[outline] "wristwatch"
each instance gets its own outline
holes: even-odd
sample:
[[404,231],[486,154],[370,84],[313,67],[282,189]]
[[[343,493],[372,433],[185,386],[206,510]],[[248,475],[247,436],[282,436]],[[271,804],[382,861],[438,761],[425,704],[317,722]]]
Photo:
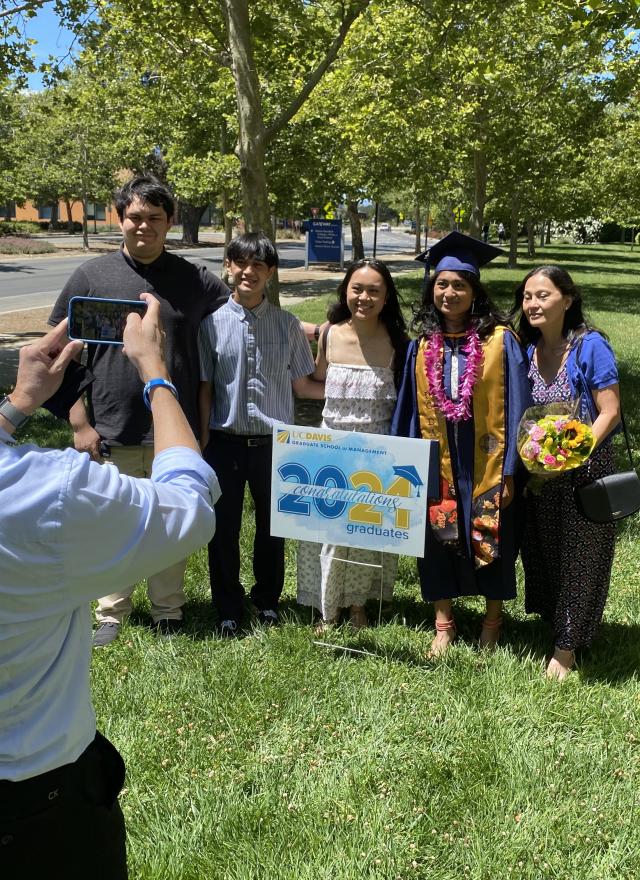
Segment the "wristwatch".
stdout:
[[7,396],[4,396],[0,402],[0,414],[17,429],[21,427],[31,416],[21,411],[13,405]]

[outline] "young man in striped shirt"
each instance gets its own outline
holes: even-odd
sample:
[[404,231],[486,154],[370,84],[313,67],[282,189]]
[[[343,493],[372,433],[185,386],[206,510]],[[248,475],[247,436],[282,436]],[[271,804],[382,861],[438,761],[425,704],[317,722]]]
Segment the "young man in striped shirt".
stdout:
[[220,633],[224,638],[238,635],[244,615],[244,590],[240,581],[239,543],[245,487],[247,482],[255,505],[255,532],[253,566],[255,582],[250,594],[260,622],[268,626],[278,623],[278,604],[284,581],[284,539],[270,535],[270,512],[272,424],[294,422],[294,396],[323,399],[324,383],[313,380],[314,361],[300,321],[291,314],[269,303],[265,295],[266,285],[279,263],[275,245],[261,233],[249,233],[232,240],[225,260],[234,292],[226,304],[203,320],[198,341],[201,369],[200,398],[201,444],[205,459],[217,473],[223,495],[216,505],[217,531],[208,548],[212,599],[220,620]]

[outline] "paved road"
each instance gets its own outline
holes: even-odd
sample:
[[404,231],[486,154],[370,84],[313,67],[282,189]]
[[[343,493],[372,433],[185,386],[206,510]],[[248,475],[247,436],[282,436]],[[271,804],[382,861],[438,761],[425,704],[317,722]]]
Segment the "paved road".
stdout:
[[[23,258],[0,261],[0,314],[34,308],[51,306],[71,273],[86,260],[96,255],[86,256]],[[413,237],[400,231],[378,232],[377,254],[384,259],[384,254],[406,250],[410,252],[413,244]],[[220,273],[222,252],[221,248],[206,248],[180,251],[180,255],[191,261],[203,262],[215,273]],[[304,242],[282,242],[278,247],[282,268],[302,267],[304,263]],[[373,230],[365,230],[364,239],[366,254],[372,254]],[[345,258],[350,258],[350,236],[346,235]],[[65,236],[65,244],[69,243],[70,238]],[[100,241],[99,235],[94,241]]]

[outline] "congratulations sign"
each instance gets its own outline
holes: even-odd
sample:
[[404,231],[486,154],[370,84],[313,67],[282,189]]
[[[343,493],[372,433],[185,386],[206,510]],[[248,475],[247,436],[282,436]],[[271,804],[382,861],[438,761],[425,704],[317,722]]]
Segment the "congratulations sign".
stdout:
[[[274,426],[271,508],[271,531],[273,535],[415,556],[423,556],[427,516],[427,497],[437,495],[437,443],[423,440],[391,437],[382,435],[285,425]],[[432,460],[436,467],[429,468]]]

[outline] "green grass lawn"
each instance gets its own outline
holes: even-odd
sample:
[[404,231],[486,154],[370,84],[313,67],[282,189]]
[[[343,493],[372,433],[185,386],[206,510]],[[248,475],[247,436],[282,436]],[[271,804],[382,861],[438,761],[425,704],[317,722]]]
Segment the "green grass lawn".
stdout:
[[[352,655],[315,646],[308,612],[295,606],[295,545],[289,541],[284,626],[230,643],[213,638],[205,552],[193,556],[187,572],[187,636],[159,643],[147,628],[145,593],[136,591],[136,611],[117,644],[93,655],[93,688],[99,726],[121,749],[129,770],[122,801],[129,832],[131,878],[322,880],[420,878],[432,880],[525,878],[534,880],[636,880],[640,874],[640,557],[638,517],[621,524],[609,602],[599,639],[564,685],[546,682],[542,674],[551,636],[542,623],[526,616],[520,599],[508,604],[503,641],[494,655],[480,655],[473,646],[480,629],[481,601],[461,602],[456,612],[461,637],[444,661],[429,664],[423,657],[432,637],[432,612],[420,601],[414,560],[402,558],[395,598],[382,625],[353,636],[345,627],[331,636],[335,643],[357,647],[376,656]],[[553,246],[543,250],[534,265],[557,261],[569,269],[583,289],[589,316],[610,336],[620,361],[623,399],[633,439],[640,436],[640,252],[617,246]],[[523,261],[522,269],[491,268],[482,276],[503,306],[531,264]],[[28,436],[41,442],[64,443],[65,431],[53,435],[51,420],[42,416],[31,421]],[[251,524],[246,517],[242,580],[251,587]],[[293,309],[308,321],[322,319],[327,303],[315,300]],[[421,272],[401,278],[400,289],[407,302],[418,293]]]

